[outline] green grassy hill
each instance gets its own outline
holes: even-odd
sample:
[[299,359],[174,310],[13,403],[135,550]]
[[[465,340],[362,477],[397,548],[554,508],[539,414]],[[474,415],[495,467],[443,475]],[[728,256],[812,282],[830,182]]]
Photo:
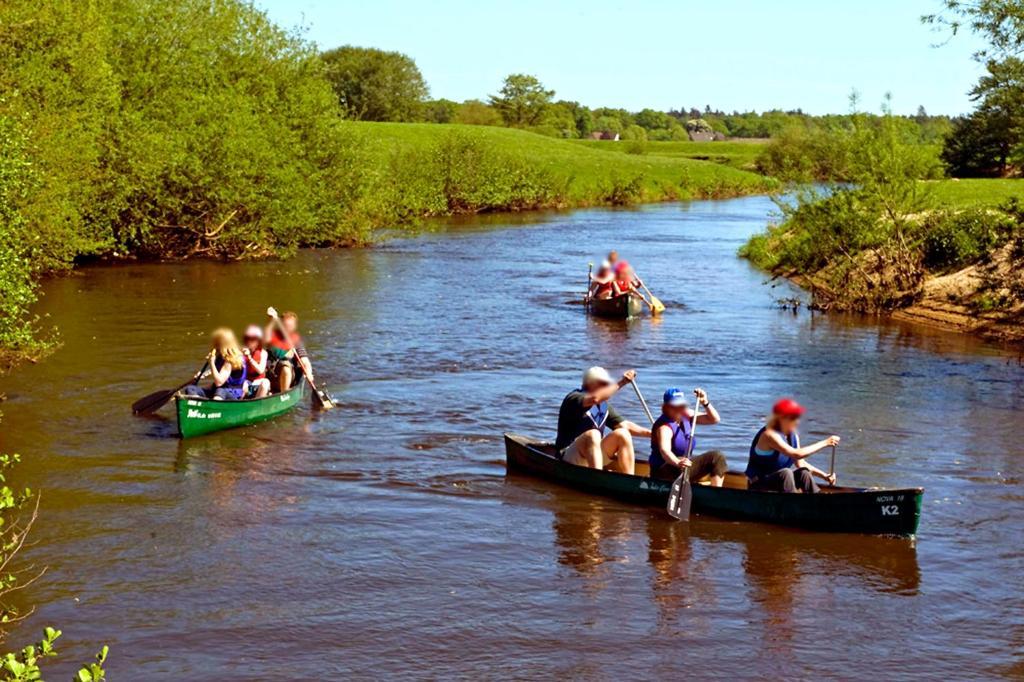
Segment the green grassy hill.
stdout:
[[[706,161],[752,172],[756,170],[756,160],[768,140],[758,139],[710,142],[670,141],[662,142],[646,142],[636,148],[644,150],[642,155]],[[572,144],[602,151],[622,151],[634,143],[627,142],[599,141],[594,140],[575,140]]]
[[[710,161],[691,158],[668,147],[662,152],[659,144],[671,145],[683,143],[651,143],[652,153],[630,154],[623,142],[610,146],[550,138],[521,130],[480,126],[352,122],[345,124],[352,135],[364,143],[367,150],[383,168],[389,164],[392,170],[408,159],[426,173],[443,178],[444,173],[429,165],[454,147],[470,157],[467,161],[484,160],[542,176],[555,187],[554,195],[524,208],[541,208],[559,205],[572,206],[734,196],[769,191],[777,187],[776,181],[756,174]],[[474,206],[474,210],[500,210],[517,207],[503,205],[500,200],[490,204]]]
[[923,183],[930,188],[937,204],[942,207],[953,208],[963,208],[983,206],[999,206],[1012,197],[1016,197],[1024,201],[1024,179],[1017,179],[951,179]]

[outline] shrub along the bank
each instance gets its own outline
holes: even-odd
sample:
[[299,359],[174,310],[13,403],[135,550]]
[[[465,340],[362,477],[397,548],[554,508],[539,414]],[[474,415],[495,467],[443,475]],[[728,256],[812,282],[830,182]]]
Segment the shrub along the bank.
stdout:
[[887,115],[878,122],[855,119],[843,156],[843,177],[850,183],[821,189],[804,189],[780,202],[782,221],[750,239],[739,253],[772,273],[797,276],[811,291],[818,307],[872,312],[889,310],[909,304],[920,296],[925,276],[930,271],[955,268],[981,261],[995,248],[1013,238],[1021,223],[1012,206],[986,210],[935,209],[927,184],[919,180],[929,176],[934,160],[913,140],[907,138],[903,121]]
[[[1019,260],[1024,251],[1024,212],[1015,200],[998,207],[959,209],[933,209],[909,216],[898,230],[889,218],[860,200],[856,192],[843,191],[793,209],[786,220],[751,238],[741,249],[740,254],[762,268],[776,274],[794,276],[812,292],[814,302],[819,308],[871,312],[892,310],[914,302],[921,294],[925,275],[955,271],[972,265],[989,263],[1004,247],[1011,247],[1006,255]],[[996,268],[985,275],[989,289],[1005,290],[1000,299],[1002,307],[1024,302],[1024,293],[1015,282],[1013,268]]]

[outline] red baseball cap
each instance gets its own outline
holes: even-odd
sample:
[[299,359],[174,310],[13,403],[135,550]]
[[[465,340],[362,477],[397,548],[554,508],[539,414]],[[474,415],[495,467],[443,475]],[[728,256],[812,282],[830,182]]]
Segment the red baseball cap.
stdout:
[[805,410],[801,405],[791,398],[783,398],[776,402],[773,407],[773,414],[786,417],[799,417],[804,414]]

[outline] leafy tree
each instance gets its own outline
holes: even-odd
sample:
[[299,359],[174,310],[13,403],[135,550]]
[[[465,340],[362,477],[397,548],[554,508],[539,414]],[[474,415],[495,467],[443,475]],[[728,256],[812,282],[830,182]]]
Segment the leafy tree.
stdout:
[[505,80],[499,94],[490,96],[490,102],[508,126],[519,127],[539,125],[554,95],[554,91],[545,89],[541,82],[534,76],[522,74],[511,74]]
[[948,168],[950,174],[956,177],[996,177],[1006,175],[1012,148],[1009,132],[1011,124],[1009,119],[984,108],[980,108],[971,114],[955,120],[952,129],[947,137],[940,157]]
[[478,125],[499,126],[503,125],[503,120],[499,113],[492,107],[485,103],[478,100],[467,100],[460,105],[455,115],[454,122],[467,125]]
[[663,112],[656,111],[648,108],[641,111],[634,116],[635,123],[649,131],[656,130],[667,130],[671,127],[672,119],[669,115]]
[[923,16],[922,21],[942,29],[947,29],[954,36],[963,28],[967,28],[977,33],[989,42],[989,48],[976,52],[975,58],[983,62],[993,59],[1016,55],[1024,51],[1024,4],[1019,0],[942,0],[943,11]]
[[423,109],[423,121],[444,124],[453,122],[457,113],[459,106],[456,102],[444,98],[426,102]]
[[632,124],[622,131],[621,136],[621,140],[630,140],[647,141],[647,131],[642,127],[636,124]]
[[563,138],[578,138],[577,119],[575,113],[570,106],[560,103],[549,105],[544,114],[540,125],[549,128],[553,131],[553,136]]
[[575,137],[582,138],[589,136],[593,129],[593,116],[590,109],[578,102],[562,100],[555,104],[571,112],[576,130]]
[[9,365],[21,358],[37,355],[46,349],[46,344],[36,340],[28,308],[35,300],[35,284],[26,246],[26,220],[20,207],[35,188],[37,176],[33,171],[27,149],[27,141],[23,127],[9,117],[0,115],[0,216],[0,329],[0,364]]
[[1012,165],[1024,162],[1024,60],[1017,57],[1007,57],[1001,61],[991,60],[986,64],[987,72],[971,92],[973,98],[980,104],[970,116],[957,121],[953,130],[946,138],[942,155],[952,174],[964,176],[1008,175]]
[[351,46],[343,46],[323,53],[322,58],[326,66],[326,74],[343,108],[352,119],[372,121],[412,121],[421,120],[428,91],[427,85],[414,61],[404,54],[376,49]]

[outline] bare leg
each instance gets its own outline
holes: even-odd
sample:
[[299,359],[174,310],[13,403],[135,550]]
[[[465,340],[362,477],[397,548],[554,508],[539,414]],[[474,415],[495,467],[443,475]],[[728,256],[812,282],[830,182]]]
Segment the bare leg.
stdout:
[[713,475],[709,477],[710,482],[713,487],[722,487],[724,482],[724,476],[718,475]]
[[600,433],[595,429],[591,429],[578,437],[566,451],[565,458],[566,462],[580,466],[601,469],[603,465],[602,448]]
[[258,381],[258,385],[255,397],[258,398],[266,397],[270,391],[270,380],[265,378]]
[[[635,471],[635,457],[632,436],[625,428],[617,428],[601,441],[601,450],[606,460],[611,460],[609,466],[610,470],[632,475]],[[617,455],[616,459],[612,460],[613,455]]]
[[289,363],[281,365],[279,376],[280,390],[283,392],[291,388],[294,380],[294,367]]

